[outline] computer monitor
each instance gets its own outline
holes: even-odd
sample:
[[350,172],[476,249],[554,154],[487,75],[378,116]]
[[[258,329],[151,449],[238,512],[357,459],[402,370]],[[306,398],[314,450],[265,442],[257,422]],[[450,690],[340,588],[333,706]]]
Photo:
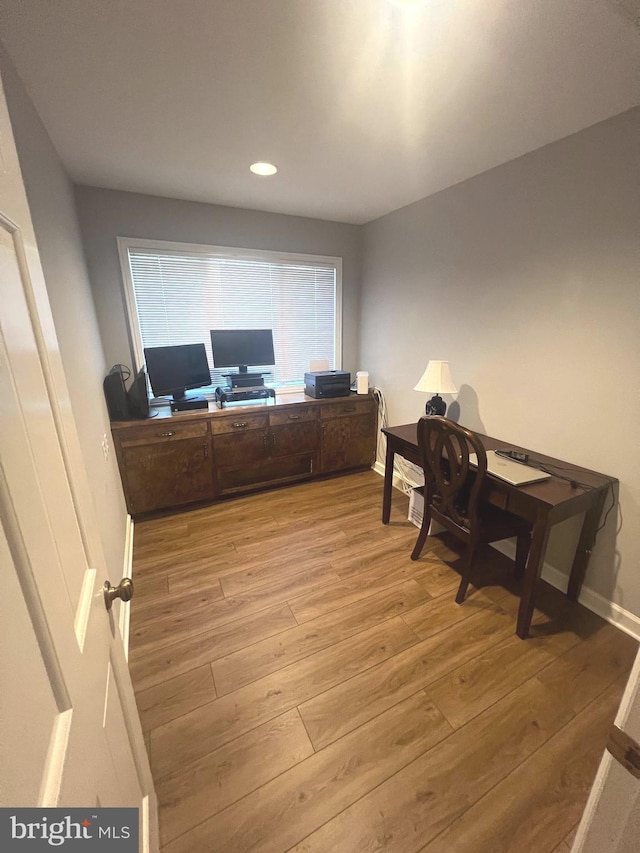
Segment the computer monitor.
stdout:
[[270,366],[275,364],[272,329],[219,329],[210,331],[214,365],[215,368],[237,367],[241,373],[246,373],[248,366]]
[[144,348],[145,360],[150,382],[154,396],[173,395],[174,400],[184,399],[186,389],[205,387],[211,385],[211,376],[204,343],[190,344]]

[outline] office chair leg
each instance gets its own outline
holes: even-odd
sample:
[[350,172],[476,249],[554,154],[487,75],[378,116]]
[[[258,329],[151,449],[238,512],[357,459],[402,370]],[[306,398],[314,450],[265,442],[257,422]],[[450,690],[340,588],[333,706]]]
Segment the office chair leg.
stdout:
[[469,583],[469,577],[463,577],[459,586],[456,596],[455,600],[457,604],[463,603]]
[[460,604],[464,601],[469,583],[470,583],[472,569],[477,545],[475,544],[469,544],[462,573],[462,578],[455,599],[456,603]]
[[529,533],[521,533],[517,538],[515,562],[515,569],[514,574],[516,579],[521,579],[524,573],[529,552],[531,543],[531,537]]
[[419,558],[425,544],[429,531],[431,520],[430,516],[425,510],[417,540],[411,555],[411,560],[415,561]]

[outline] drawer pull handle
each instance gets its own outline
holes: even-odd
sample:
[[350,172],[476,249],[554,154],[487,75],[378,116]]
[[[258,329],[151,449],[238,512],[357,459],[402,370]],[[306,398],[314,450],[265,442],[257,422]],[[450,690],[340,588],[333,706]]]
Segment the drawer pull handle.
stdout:
[[293,415],[289,415],[289,420],[300,420],[302,416],[299,414],[291,414]]
[[233,424],[234,429],[235,428],[243,428],[247,426],[247,423],[245,422],[237,422]]
[[169,432],[164,432],[158,433],[158,436],[161,437],[171,437],[175,434],[174,433],[173,431],[167,431]]

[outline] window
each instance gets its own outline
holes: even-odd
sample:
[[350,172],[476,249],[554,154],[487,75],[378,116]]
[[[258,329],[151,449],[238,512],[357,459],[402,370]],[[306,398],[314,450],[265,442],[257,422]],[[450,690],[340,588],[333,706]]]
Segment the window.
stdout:
[[327,359],[332,368],[340,368],[341,336],[341,259],[280,253],[118,238],[119,247],[137,365],[143,364],[143,347],[204,342],[212,371],[212,385],[223,385],[222,370],[214,370],[209,330],[216,328],[272,328],[276,364],[266,382],[282,389],[300,387],[311,359]]

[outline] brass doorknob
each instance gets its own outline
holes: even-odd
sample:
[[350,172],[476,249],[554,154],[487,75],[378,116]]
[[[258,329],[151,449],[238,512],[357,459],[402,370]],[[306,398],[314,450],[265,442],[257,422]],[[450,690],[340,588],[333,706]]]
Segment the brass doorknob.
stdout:
[[123,578],[117,586],[112,586],[108,580],[104,582],[103,590],[106,609],[110,610],[115,599],[118,598],[125,602],[129,601],[133,597],[134,591],[134,586],[133,581],[129,578]]

